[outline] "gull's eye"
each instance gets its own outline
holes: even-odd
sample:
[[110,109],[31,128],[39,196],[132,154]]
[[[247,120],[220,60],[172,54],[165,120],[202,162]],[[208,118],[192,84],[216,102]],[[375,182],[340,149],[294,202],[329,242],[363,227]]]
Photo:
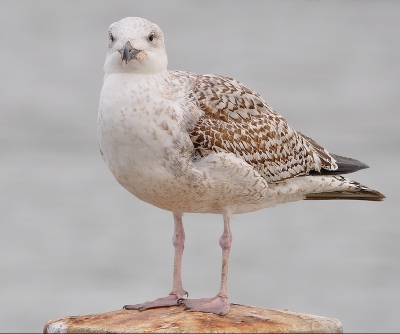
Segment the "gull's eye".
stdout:
[[110,43],[114,42],[114,37],[109,31],[109,39]]
[[155,37],[154,33],[151,33],[148,38],[148,39],[151,43],[153,41]]

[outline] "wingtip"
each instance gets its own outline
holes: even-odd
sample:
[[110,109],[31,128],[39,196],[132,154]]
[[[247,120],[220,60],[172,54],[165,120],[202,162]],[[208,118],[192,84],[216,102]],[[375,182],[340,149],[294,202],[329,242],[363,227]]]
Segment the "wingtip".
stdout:
[[359,170],[365,169],[370,167],[368,165],[358,160],[351,158],[349,158],[334,154],[330,154],[335,160],[336,164],[338,165],[338,169],[334,171],[341,174],[342,174],[355,172]]

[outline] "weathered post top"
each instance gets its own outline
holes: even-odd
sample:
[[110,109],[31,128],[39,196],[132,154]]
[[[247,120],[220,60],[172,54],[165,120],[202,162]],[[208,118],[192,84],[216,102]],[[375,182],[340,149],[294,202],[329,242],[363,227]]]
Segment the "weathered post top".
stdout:
[[142,333],[155,333],[159,332],[168,333],[180,333],[184,332],[197,333],[314,333],[342,333],[342,326],[340,321],[336,319],[287,311],[271,310],[236,304],[231,304],[231,310],[226,316],[220,316],[212,313],[190,312],[183,311],[183,307],[175,306],[145,310],[141,312],[136,310],[121,310],[98,314],[82,316],[73,316],[51,320],[44,325],[44,333]]

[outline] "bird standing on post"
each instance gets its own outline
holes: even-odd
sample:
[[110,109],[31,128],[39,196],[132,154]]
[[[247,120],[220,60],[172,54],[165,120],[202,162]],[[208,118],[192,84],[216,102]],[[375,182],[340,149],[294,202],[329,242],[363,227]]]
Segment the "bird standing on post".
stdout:
[[[188,72],[167,70],[167,58],[162,31],[158,26],[142,18],[128,17],[111,25],[109,29],[109,46],[104,67],[105,73],[98,114],[98,141],[103,158],[119,183],[138,198],[158,207],[172,212],[174,219],[173,243],[175,250],[172,292],[167,296],[147,303],[125,306],[126,309],[145,309],[182,304],[186,306],[185,310],[227,314],[230,308],[227,289],[228,262],[232,239],[229,222],[233,214],[255,211],[281,203],[305,199],[353,199],[379,201],[385,197],[381,194],[340,175],[369,167],[362,162],[330,153],[310,138],[296,131],[257,94],[236,80],[218,75],[199,75]],[[211,213],[223,214],[224,229],[219,242],[222,249],[222,268],[220,292],[213,298],[192,299],[184,298],[187,293],[182,286],[181,269],[185,237],[182,218],[184,212]]]

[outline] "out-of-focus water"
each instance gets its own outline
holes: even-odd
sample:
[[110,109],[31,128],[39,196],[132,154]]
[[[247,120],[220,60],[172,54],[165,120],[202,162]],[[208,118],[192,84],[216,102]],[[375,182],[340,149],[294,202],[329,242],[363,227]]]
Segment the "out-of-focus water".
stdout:
[[[1,35],[0,164],[1,228],[0,239],[0,332],[41,331],[45,322],[56,317],[103,312],[121,308],[124,304],[141,302],[166,295],[171,289],[173,252],[171,240],[173,228],[172,215],[140,201],[123,189],[113,178],[101,158],[96,142],[96,117],[108,39],[108,24],[127,16],[142,16],[158,24],[164,31],[171,68],[200,73],[215,73],[234,77],[258,92],[295,127],[335,153],[356,158],[371,166],[351,177],[387,195],[385,202],[303,201],[234,217],[232,224],[233,240],[229,272],[229,291],[231,302],[321,315],[340,319],[347,332],[371,332],[398,331],[400,327],[400,261],[399,187],[400,105],[400,1],[269,1],[169,2],[137,1],[13,1],[2,1],[0,15]],[[184,288],[195,298],[215,295],[219,287],[221,252],[217,241],[222,231],[222,217],[215,215],[188,214],[184,218],[187,237],[183,267]]]

